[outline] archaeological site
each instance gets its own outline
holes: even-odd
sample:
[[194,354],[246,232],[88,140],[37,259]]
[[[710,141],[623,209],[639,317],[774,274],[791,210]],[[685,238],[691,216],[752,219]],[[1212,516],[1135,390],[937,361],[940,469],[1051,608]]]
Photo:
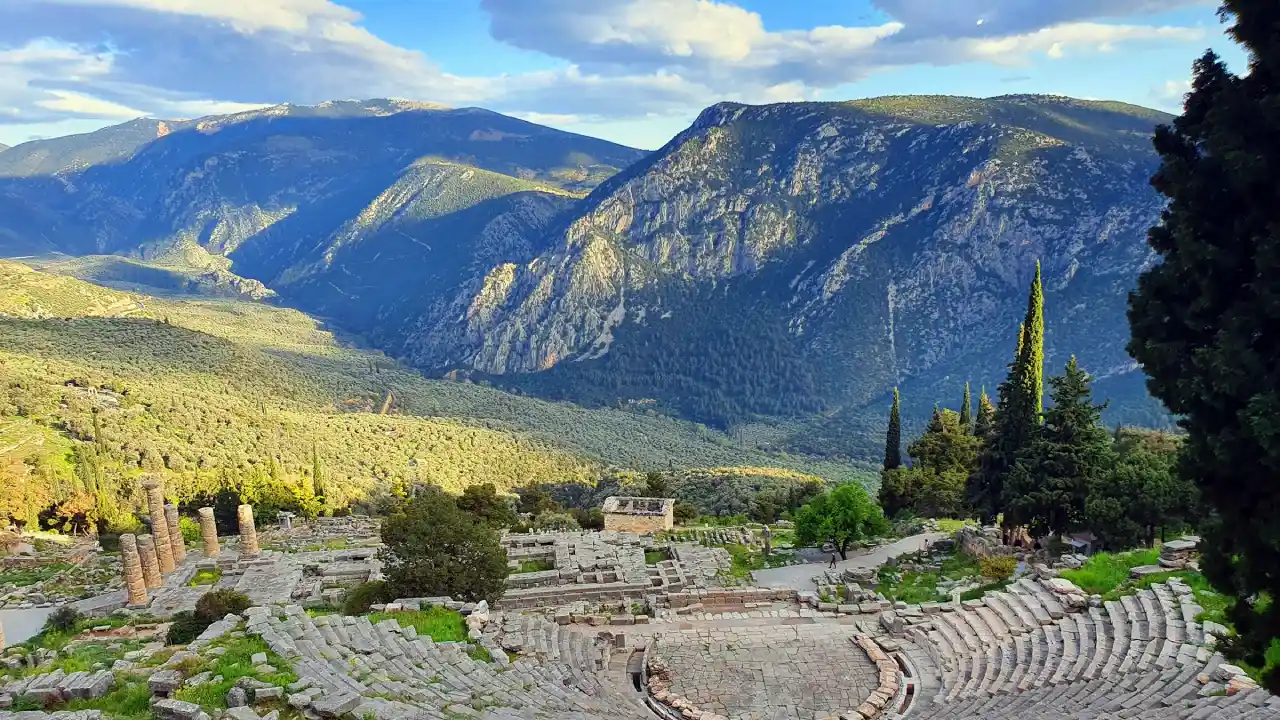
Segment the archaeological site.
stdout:
[[[493,604],[445,597],[398,597],[351,616],[336,612],[354,589],[382,577],[377,519],[355,516],[301,521],[284,512],[271,527],[257,527],[251,506],[238,507],[235,527],[218,527],[212,508],[202,508],[189,545],[159,487],[149,484],[150,533],[121,536],[117,588],[66,604],[89,617],[88,628],[62,651],[6,652],[0,717],[18,720],[95,720],[112,715],[93,704],[101,699],[135,695],[144,713],[166,720],[285,718],[372,720],[535,720],[784,720],[1141,718],[1145,719],[1280,718],[1280,700],[1258,687],[1245,670],[1226,663],[1214,647],[1226,629],[1202,618],[1203,609],[1177,571],[1196,566],[1198,537],[1166,542],[1157,564],[1133,568],[1129,592],[1112,597],[1092,596],[1062,575],[1087,559],[1068,555],[1052,567],[1030,555],[1018,556],[1015,575],[989,591],[944,579],[936,601],[913,603],[893,599],[886,582],[951,564],[954,557],[1013,557],[995,529],[963,528],[952,537],[938,531],[867,549],[833,569],[824,564],[773,564],[774,569],[736,575],[730,548],[762,552],[768,539],[788,528],[738,527],[671,531],[671,500],[609,497],[604,531],[503,534],[509,566],[505,592]],[[177,649],[162,642],[164,628],[186,621],[210,590],[242,591],[249,606],[229,610]],[[457,630],[447,637],[423,618],[455,618]],[[29,591],[19,604],[28,606],[47,597]]]

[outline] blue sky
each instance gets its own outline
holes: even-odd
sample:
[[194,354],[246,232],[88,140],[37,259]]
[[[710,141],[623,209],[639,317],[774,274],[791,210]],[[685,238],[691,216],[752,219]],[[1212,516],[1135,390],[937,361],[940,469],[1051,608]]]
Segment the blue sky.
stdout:
[[330,99],[393,97],[489,108],[553,126],[645,148],[658,147],[690,122],[703,107],[724,99],[751,102],[847,99],[892,94],[956,94],[982,97],[1013,93],[1049,93],[1129,102],[1176,112],[1188,83],[1191,62],[1212,46],[1238,71],[1244,68],[1244,55],[1226,38],[1213,1],[1175,0],[0,0],[0,144],[81,132],[143,116],[177,118],[229,112],[283,102],[308,104]]

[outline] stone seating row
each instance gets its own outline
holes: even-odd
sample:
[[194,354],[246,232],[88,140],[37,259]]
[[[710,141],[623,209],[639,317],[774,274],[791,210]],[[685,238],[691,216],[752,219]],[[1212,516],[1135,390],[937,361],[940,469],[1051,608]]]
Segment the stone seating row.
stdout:
[[1033,688],[1015,695],[978,696],[958,701],[924,705],[911,715],[912,720],[1021,720],[1025,718],[1048,720],[1132,719],[1140,720],[1274,720],[1280,717],[1280,699],[1260,689],[1247,687],[1230,692],[1222,684],[1211,682],[1202,685],[1197,679],[1213,673],[1221,658],[1215,655],[1206,663],[1166,669],[1152,668],[1144,672],[1119,673],[1082,681]]
[[1098,607],[1066,609],[1034,582],[1013,585],[1010,592],[990,593],[981,600],[965,602],[958,611],[935,614],[931,630],[912,629],[918,642],[928,645],[941,674],[945,700],[1013,693],[1033,688],[1126,673],[1180,667],[1207,660],[1207,652],[1199,646],[1204,636],[1194,618],[1200,612],[1185,584],[1160,584]]
[[350,717],[389,720],[408,717],[436,720],[466,716],[491,720],[502,718],[567,718],[585,720],[648,718],[649,713],[635,695],[625,695],[597,677],[599,655],[584,637],[543,620],[544,634],[530,633],[543,654],[510,659],[499,646],[489,648],[493,663],[472,658],[468,644],[448,642],[437,643],[390,618],[374,624],[364,617],[325,616],[311,617],[292,605],[283,616],[253,614],[247,632],[260,635],[273,651],[289,659],[300,680],[290,687],[289,703],[311,718]]

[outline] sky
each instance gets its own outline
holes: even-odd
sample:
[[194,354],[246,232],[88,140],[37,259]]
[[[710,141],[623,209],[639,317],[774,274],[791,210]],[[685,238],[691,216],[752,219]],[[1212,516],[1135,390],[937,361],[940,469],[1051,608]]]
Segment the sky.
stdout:
[[994,95],[1040,93],[1123,101],[1177,113],[1189,83],[1192,62],[1208,48],[1216,49],[1235,71],[1245,71],[1246,56],[1225,35],[1214,1],[1196,0],[0,0],[0,144],[13,145],[33,139],[86,132],[142,116],[175,119],[227,113],[280,103],[311,104],[327,100],[390,97],[483,107],[559,128],[650,150],[661,146],[707,106],[725,100],[753,103],[849,99],[898,94]]

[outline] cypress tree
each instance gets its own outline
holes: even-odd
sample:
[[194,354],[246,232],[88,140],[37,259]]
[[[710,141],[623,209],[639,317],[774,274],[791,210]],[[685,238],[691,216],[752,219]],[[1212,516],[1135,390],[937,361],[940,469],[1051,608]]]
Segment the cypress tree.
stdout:
[[971,422],[971,399],[970,384],[966,380],[964,391],[959,417],[959,422],[962,429],[966,431],[970,430]]
[[886,438],[886,443],[884,461],[884,470],[893,470],[898,468],[902,465],[901,444],[901,433],[900,400],[899,391],[895,387]]
[[1044,320],[1043,293],[1040,264],[1037,260],[1035,274],[1028,298],[1028,305],[1024,327],[1025,336],[1021,346],[1022,357],[1021,364],[1023,401],[1027,403],[1026,411],[1034,424],[1038,424],[1043,408],[1044,380],[1043,375],[1044,348]]
[[995,409],[991,402],[989,397],[985,391],[985,387],[981,390],[978,404],[978,408],[974,424],[974,435],[980,438],[985,439],[992,431],[994,425]]
[[[1220,15],[1233,23],[1228,32],[1249,57],[1249,74],[1236,77],[1212,50],[1195,63],[1192,88],[1180,117],[1155,131],[1154,144],[1163,161],[1151,184],[1170,201],[1147,240],[1161,259],[1140,276],[1137,291],[1129,298],[1130,352],[1148,375],[1148,389],[1176,415],[1187,434],[1178,473],[1197,484],[1212,521],[1203,533],[1201,569],[1214,587],[1235,600],[1228,616],[1237,634],[1223,646],[1227,657],[1264,668],[1264,653],[1280,635],[1280,535],[1275,531],[1280,509],[1280,363],[1280,334],[1277,309],[1280,301],[1280,149],[1275,129],[1280,126],[1280,45],[1276,41],[1280,7],[1274,0],[1224,0]],[[1274,666],[1261,678],[1270,691],[1280,693],[1280,667]]]

